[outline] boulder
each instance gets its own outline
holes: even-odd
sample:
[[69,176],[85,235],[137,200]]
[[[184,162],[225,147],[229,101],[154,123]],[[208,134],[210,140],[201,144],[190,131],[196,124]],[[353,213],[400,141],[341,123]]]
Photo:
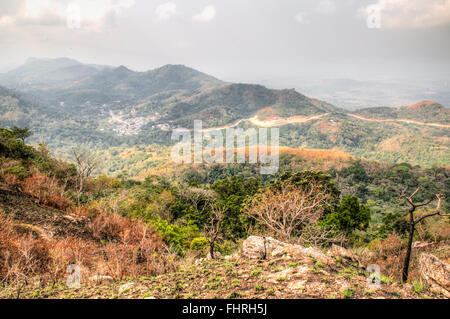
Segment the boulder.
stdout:
[[272,257],[281,257],[302,258],[307,257],[315,259],[315,260],[324,264],[330,265],[335,263],[333,259],[328,256],[318,249],[313,247],[306,248],[300,245],[294,245],[286,244],[282,246],[279,246],[272,251],[271,254]]
[[119,287],[119,294],[122,294],[127,292],[131,290],[135,285],[135,283],[134,282],[131,282],[124,284]]
[[430,247],[435,246],[439,243],[435,242],[431,242],[417,241],[413,243],[412,248],[415,249],[425,249]]
[[301,291],[305,290],[305,288],[307,280],[295,280],[297,281],[292,281],[288,283],[287,288],[288,288],[294,291]]
[[333,257],[339,257],[350,260],[350,261],[357,262],[358,262],[359,265],[359,261],[355,255],[349,250],[337,245],[333,244],[330,249],[328,253],[328,255],[329,255]]
[[251,259],[262,259],[266,258],[266,249],[265,240],[263,237],[257,236],[249,236],[243,243],[242,247],[242,251],[241,253],[243,257]]
[[310,247],[306,248],[300,245],[290,244],[279,241],[270,237],[250,236],[243,242],[242,251],[242,255],[244,258],[255,259],[266,259],[272,257],[288,257],[295,258],[310,257],[325,264],[334,264],[334,260],[316,248]]
[[435,256],[427,253],[422,253],[419,258],[419,268],[420,272],[423,277],[427,282],[431,290],[437,293],[442,293],[445,297],[450,298],[450,264],[445,263]]

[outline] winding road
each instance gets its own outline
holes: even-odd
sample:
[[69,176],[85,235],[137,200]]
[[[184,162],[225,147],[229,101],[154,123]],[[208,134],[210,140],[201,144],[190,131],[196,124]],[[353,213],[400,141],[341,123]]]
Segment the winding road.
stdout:
[[450,128],[450,124],[432,123],[421,122],[419,121],[408,119],[374,119],[365,117],[360,115],[352,114],[348,114],[348,116],[361,120],[365,121],[374,122],[402,122],[412,124],[422,125],[446,128]]

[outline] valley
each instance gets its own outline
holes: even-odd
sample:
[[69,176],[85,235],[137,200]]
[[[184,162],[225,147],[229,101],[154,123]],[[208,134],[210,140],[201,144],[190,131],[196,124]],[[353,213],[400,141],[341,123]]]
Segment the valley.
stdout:
[[[431,203],[444,212],[449,210],[449,202],[441,199],[450,196],[450,109],[436,102],[425,101],[397,108],[366,108],[351,112],[290,89],[273,90],[260,85],[224,82],[185,66],[169,65],[145,72],[135,72],[125,67],[91,66],[69,59],[33,60],[18,68],[0,76],[0,198],[0,262],[0,279],[5,283],[0,292],[0,298],[298,298],[444,298],[449,295],[442,280],[438,284],[422,278],[436,274],[426,267],[448,261],[449,220],[437,215],[419,227],[415,239],[409,280],[406,284],[400,276],[408,227],[403,192],[414,193],[418,201]],[[202,120],[203,132],[233,128],[280,128],[279,170],[271,175],[260,175],[260,163],[215,163],[175,164],[171,159],[171,131],[182,128],[192,129],[194,120]],[[295,228],[285,229],[289,222],[271,224],[262,213],[274,211],[289,219],[289,212],[305,212]],[[79,266],[82,285],[74,290],[64,282],[67,263]],[[380,288],[367,287],[368,264],[381,264]],[[234,149],[235,154],[247,154],[254,145]],[[39,278],[39,289],[27,284],[28,278]],[[419,217],[430,213],[431,206],[418,210]]]
[[[90,66],[71,59],[62,58],[45,60],[33,59],[20,67],[0,76],[0,85],[7,86],[0,93],[0,124],[6,127],[16,125],[30,127],[35,134],[29,140],[33,143],[46,142],[58,157],[68,157],[71,148],[77,145],[84,145],[102,152],[118,146],[127,148],[156,144],[167,147],[171,146],[170,131],[177,128],[192,128],[193,120],[202,120],[204,131],[237,127],[279,127],[282,146],[312,149],[340,149],[354,156],[397,163],[404,161],[427,167],[434,165],[448,165],[449,151],[449,109],[435,102],[425,101],[409,107],[391,108],[371,108],[350,112],[319,100],[309,98],[293,90],[274,90],[258,85],[223,82],[211,76],[181,65],[169,65],[145,72],[135,72],[123,66],[115,68],[110,66]],[[412,147],[408,141],[421,140],[421,145]],[[385,146],[393,141],[397,144],[394,148]]]
[[138,304],[153,317],[182,318],[283,318],[282,312],[298,315],[311,305],[312,313],[354,314],[353,303],[363,299],[365,309],[375,310],[381,298],[393,304],[413,300],[400,309],[414,311],[424,303],[444,303],[450,296],[450,0],[370,0],[264,1],[24,0],[0,0],[0,308],[15,314],[49,303],[53,313],[91,313],[84,305],[122,311],[128,317]]

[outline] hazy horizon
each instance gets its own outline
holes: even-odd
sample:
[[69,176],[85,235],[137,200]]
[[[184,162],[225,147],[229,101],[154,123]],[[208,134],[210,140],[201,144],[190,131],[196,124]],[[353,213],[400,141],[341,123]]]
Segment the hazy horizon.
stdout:
[[[294,78],[376,80],[419,78],[447,82],[450,70],[450,42],[445,40],[450,36],[450,2],[446,0],[394,0],[387,2],[383,0],[368,0],[276,1],[243,2],[239,1],[195,0],[188,3],[176,1],[102,0],[93,2],[88,0],[35,1],[27,0],[17,1],[5,0],[0,5],[0,71],[19,65],[30,57],[47,58],[68,57],[89,64],[124,65],[133,70],[144,71],[168,64],[183,64],[227,81],[250,82]],[[368,28],[369,6],[378,3],[380,10],[380,28]]]

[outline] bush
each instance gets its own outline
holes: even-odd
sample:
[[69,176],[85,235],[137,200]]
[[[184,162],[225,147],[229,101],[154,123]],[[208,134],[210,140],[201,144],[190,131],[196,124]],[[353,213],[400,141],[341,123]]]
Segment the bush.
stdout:
[[40,204],[48,205],[64,210],[73,205],[73,202],[67,197],[63,193],[63,191],[54,177],[50,178],[46,175],[38,173],[36,173],[31,176],[25,179],[22,184],[24,192],[34,197],[38,200]]
[[157,230],[166,244],[174,248],[177,253],[183,254],[186,248],[189,248],[192,240],[194,238],[199,234],[199,230],[197,226],[192,224],[179,226],[171,224],[167,221],[158,217],[157,219],[152,222],[153,227]]
[[20,235],[13,231],[13,223],[6,218],[4,214],[0,213],[0,280],[18,288],[19,293],[22,285],[39,280],[42,284],[49,280],[54,284],[59,280],[66,278],[67,265],[74,264],[80,267],[82,279],[94,275],[109,275],[118,280],[128,277],[154,276],[169,271],[173,271],[175,267],[167,248],[155,231],[139,221],[116,216],[110,216],[103,213],[90,223],[88,230],[92,236],[84,239],[72,237],[46,240],[42,238],[35,239],[28,235]]
[[193,239],[190,244],[190,250],[197,251],[205,251],[209,245],[209,241],[207,238],[203,237],[197,237]]
[[20,180],[22,180],[30,176],[31,174],[29,170],[25,167],[21,166],[14,166],[4,169],[5,173],[10,174],[17,176]]

